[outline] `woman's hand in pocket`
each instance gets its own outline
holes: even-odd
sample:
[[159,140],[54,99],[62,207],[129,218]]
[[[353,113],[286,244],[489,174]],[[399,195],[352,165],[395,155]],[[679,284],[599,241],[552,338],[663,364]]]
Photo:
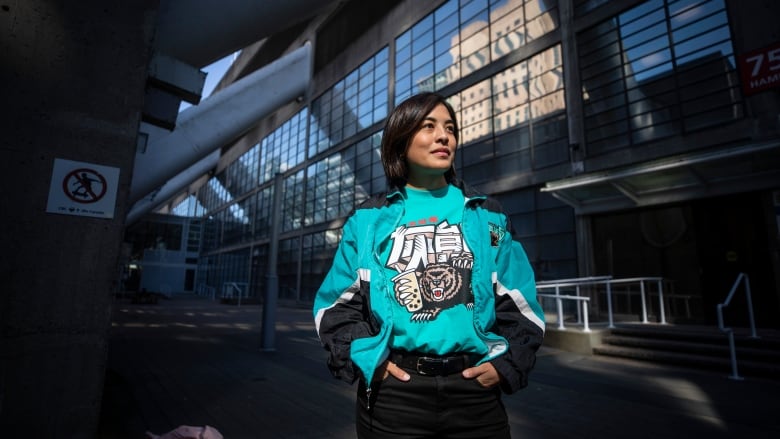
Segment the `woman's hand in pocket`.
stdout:
[[462,375],[465,379],[476,379],[484,388],[491,388],[499,384],[500,380],[500,376],[493,365],[489,361],[480,365],[463,370]]
[[388,376],[392,376],[400,381],[405,382],[410,380],[410,375],[405,371],[399,367],[394,363],[388,360],[386,360],[377,370],[375,374],[376,377],[381,377],[382,380],[386,379]]

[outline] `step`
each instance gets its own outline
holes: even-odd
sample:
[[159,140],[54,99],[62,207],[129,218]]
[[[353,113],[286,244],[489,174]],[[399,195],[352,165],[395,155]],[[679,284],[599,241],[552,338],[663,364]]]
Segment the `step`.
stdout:
[[[593,348],[594,354],[622,358],[683,366],[731,373],[731,362],[729,356],[718,357],[707,355],[699,355],[687,353],[665,351],[608,345],[600,345]],[[780,379],[780,365],[773,362],[762,362],[743,360],[737,359],[737,366],[740,375],[751,376],[757,376],[774,379]]]
[[[728,358],[730,353],[727,336],[721,336],[717,343],[713,342],[702,343],[697,341],[683,340],[652,338],[648,336],[635,336],[610,335],[602,337],[602,344],[610,345],[677,352],[682,352],[700,355],[718,356]],[[755,347],[746,347],[742,341],[737,341],[736,346],[736,354],[738,359],[775,362],[780,363],[780,350]]]
[[[722,344],[724,340],[728,343],[728,334],[715,327],[696,327],[678,326],[638,325],[620,326],[610,330],[610,335],[646,337],[684,341],[691,341],[699,343]],[[757,337],[752,337],[750,331],[743,328],[739,328],[734,331],[736,345],[745,347],[766,349],[780,351],[780,334],[775,330],[757,331]]]

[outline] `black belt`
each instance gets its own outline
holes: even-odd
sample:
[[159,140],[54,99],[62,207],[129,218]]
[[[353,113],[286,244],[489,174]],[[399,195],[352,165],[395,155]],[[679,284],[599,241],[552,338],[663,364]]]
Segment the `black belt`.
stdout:
[[393,351],[390,356],[390,360],[400,367],[414,371],[421,375],[432,376],[444,376],[460,372],[476,363],[475,357],[467,354],[463,354],[451,356],[440,356],[429,354],[420,354],[397,351]]

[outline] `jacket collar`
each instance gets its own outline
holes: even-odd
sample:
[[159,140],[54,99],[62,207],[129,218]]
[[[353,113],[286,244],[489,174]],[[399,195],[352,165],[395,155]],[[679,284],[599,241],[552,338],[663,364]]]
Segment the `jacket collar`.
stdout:
[[[466,204],[479,203],[487,199],[486,195],[478,191],[462,180],[457,178],[449,182],[454,186],[459,188],[463,193],[467,201]],[[391,185],[386,193],[387,203],[391,203],[396,200],[403,200],[403,188],[399,187],[395,185]]]

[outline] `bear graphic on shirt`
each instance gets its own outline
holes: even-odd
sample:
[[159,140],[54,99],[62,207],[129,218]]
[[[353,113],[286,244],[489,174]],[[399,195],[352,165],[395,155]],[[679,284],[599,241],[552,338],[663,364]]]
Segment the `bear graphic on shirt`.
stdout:
[[396,301],[411,313],[410,321],[421,322],[434,320],[440,312],[458,305],[473,307],[473,298],[470,279],[473,260],[472,253],[465,244],[459,225],[450,225],[445,221],[437,225],[430,224],[398,227],[392,236],[393,244],[386,266],[399,272],[392,280]]

